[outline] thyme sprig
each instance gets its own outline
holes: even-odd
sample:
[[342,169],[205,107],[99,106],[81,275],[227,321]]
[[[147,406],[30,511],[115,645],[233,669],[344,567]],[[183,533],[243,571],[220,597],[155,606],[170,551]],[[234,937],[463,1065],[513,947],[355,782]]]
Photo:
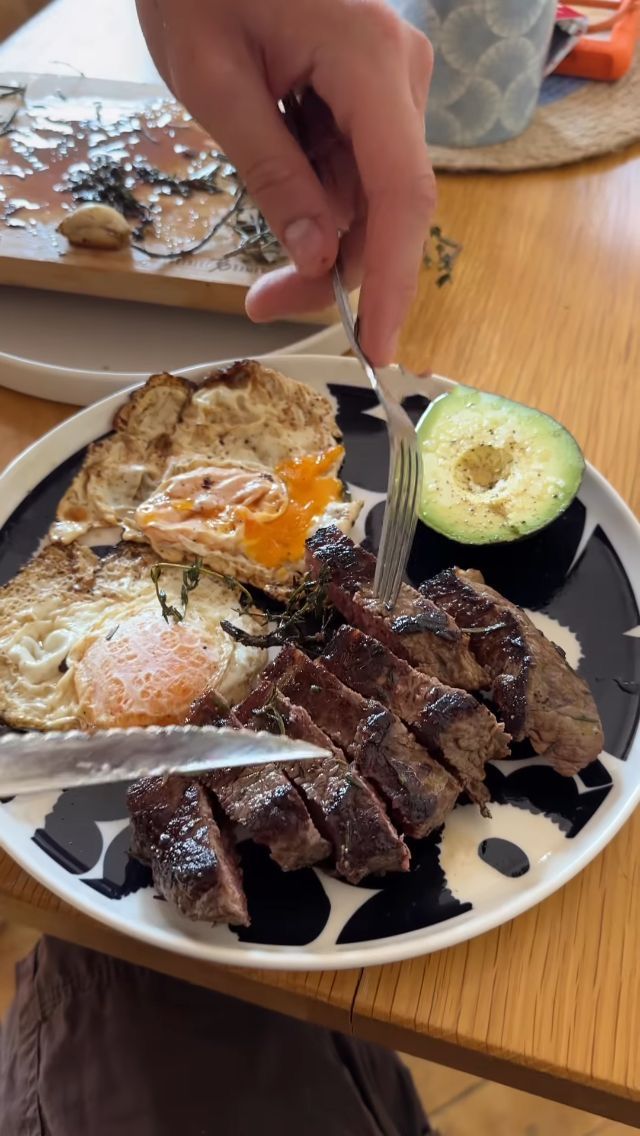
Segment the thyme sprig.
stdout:
[[426,268],[436,267],[437,274],[436,283],[438,287],[451,282],[455,263],[462,250],[462,245],[450,238],[444,235],[440,226],[432,226],[430,230],[430,239],[435,247],[435,260],[427,244],[423,256],[423,263]]
[[[205,567],[201,558],[196,557],[192,564],[185,564],[169,562],[157,562],[151,569],[150,573],[165,622],[184,622],[191,593],[197,588],[203,574],[240,592],[240,609],[246,610],[253,605],[253,598],[250,592],[234,577],[220,573]],[[159,586],[163,571],[169,570],[182,570],[182,581],[180,597],[181,609],[169,603],[167,593]]]
[[286,725],[284,717],[279,708],[277,688],[274,683],[269,698],[263,705],[251,711],[252,716],[267,723],[267,728],[270,732],[285,735],[286,731]]
[[336,613],[328,600],[328,570],[324,567],[316,579],[308,573],[302,577],[292,592],[282,613],[272,615],[273,628],[263,634],[252,634],[226,620],[221,621],[221,628],[236,641],[244,645],[262,648],[277,647],[288,641],[307,646],[324,643]]

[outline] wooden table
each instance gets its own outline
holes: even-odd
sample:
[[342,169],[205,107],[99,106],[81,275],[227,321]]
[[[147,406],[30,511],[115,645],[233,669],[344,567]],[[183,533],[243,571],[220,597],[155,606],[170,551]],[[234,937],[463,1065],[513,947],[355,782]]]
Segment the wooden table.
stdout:
[[[268,973],[232,970],[186,960],[112,933],[68,907],[29,878],[5,855],[0,856],[0,904],[8,917],[162,971],[498,1081],[539,1093],[640,1127],[640,814],[636,814],[606,851],[570,885],[513,923],[463,946],[403,964],[337,973]],[[464,247],[453,286],[439,291],[426,271],[402,341],[402,360],[415,371],[429,369],[528,401],[559,417],[574,431],[588,455],[636,510],[640,502],[640,337],[637,324],[640,307],[640,148],[615,156],[559,171],[507,176],[441,177],[439,221]],[[149,80],[154,75],[129,0],[58,0],[0,48],[1,69],[62,70],[59,59],[96,76]],[[73,409],[0,390],[0,467],[38,436],[71,413]]]

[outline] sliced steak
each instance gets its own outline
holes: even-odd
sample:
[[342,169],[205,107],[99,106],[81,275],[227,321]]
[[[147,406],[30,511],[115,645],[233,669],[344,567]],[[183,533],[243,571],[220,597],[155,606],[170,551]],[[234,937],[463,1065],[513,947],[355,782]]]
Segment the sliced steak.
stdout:
[[525,612],[485,584],[480,573],[449,568],[422,586],[423,593],[462,625],[486,628],[486,632],[471,635],[472,650],[492,679],[491,698],[515,740],[529,739],[537,753],[545,755],[559,773],[571,775],[590,763],[601,752],[604,742],[602,727],[594,700],[584,680],[571,669],[562,650],[547,639],[534,625]]
[[[331,846],[318,831],[300,794],[280,767],[270,763],[266,765],[214,770],[199,779],[212,794],[232,826],[237,840],[251,839],[266,846],[275,862],[285,871],[307,867],[325,860],[330,855]],[[188,719],[190,723],[202,725],[226,725],[238,727],[242,724],[233,712],[225,712],[218,698],[205,694],[193,704]]]
[[315,577],[327,578],[328,598],[349,623],[382,642],[399,657],[405,659],[418,669],[450,685],[468,690],[482,689],[488,684],[486,674],[470,651],[468,637],[459,630],[452,618],[413,587],[403,583],[395,608],[390,613],[374,595],[373,589],[376,561],[374,557],[335,527],[320,529],[307,542],[306,565]]
[[416,670],[410,664],[394,655],[385,645],[355,629],[345,626],[340,628],[319,661],[343,682],[366,698],[376,698],[406,723],[420,742],[452,772],[476,799],[487,800],[487,793],[483,785],[486,761],[507,757],[509,750],[509,737],[491,712],[466,691],[446,686]]
[[317,725],[355,764],[361,774],[374,784],[387,805],[392,819],[405,834],[421,838],[440,826],[453,807],[459,792],[459,785],[426,751],[391,712],[375,701],[368,701],[347,687],[321,665],[309,659],[289,643],[264,673],[264,678],[275,683],[278,690],[295,704],[303,707]]
[[130,787],[127,800],[133,827],[132,854],[150,865],[155,886],[160,895],[173,902],[184,915],[194,920],[248,926],[249,919],[241,875],[232,841],[217,824],[204,789],[197,782],[176,777],[142,779]]
[[274,688],[274,684],[266,679],[235,709],[242,725],[262,729],[273,728],[274,711],[284,728],[287,735],[329,749],[332,757],[323,760],[289,763],[283,768],[301,792],[318,829],[331,844],[337,873],[355,885],[368,875],[408,870],[410,860],[408,849],[389,821],[383,807],[372,789],[346,761],[344,755],[312,720],[306,710],[292,703]]

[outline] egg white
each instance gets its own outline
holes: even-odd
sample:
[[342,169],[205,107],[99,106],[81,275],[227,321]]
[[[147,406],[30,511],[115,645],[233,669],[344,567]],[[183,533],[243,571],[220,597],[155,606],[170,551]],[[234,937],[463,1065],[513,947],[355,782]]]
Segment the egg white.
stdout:
[[[50,546],[37,555],[17,578],[0,591],[0,718],[15,728],[58,730],[81,728],[86,725],[76,689],[75,674],[78,662],[95,639],[117,634],[118,627],[137,614],[148,613],[151,618],[163,619],[150,571],[155,558],[146,551],[120,547],[102,562],[85,548],[67,554]],[[234,642],[219,626],[224,618],[254,633],[261,629],[251,616],[238,613],[238,592],[204,575],[191,596],[184,623],[205,637],[211,655],[216,691],[230,703],[242,697],[266,661],[266,652]],[[169,603],[179,607],[182,572],[166,570],[160,583]]]
[[[331,400],[308,387],[250,360],[217,373],[198,388],[172,375],[157,375],[133,393],[114,421],[114,433],[91,447],[83,466],[59,505],[50,538],[65,545],[85,539],[96,545],[96,530],[117,525],[125,540],[151,545],[161,559],[179,561],[197,554],[207,566],[263,589],[278,598],[285,598],[304,568],[303,557],[273,567],[258,563],[243,544],[241,526],[230,532],[211,519],[197,531],[169,532],[140,523],[139,508],[162,492],[170,472],[178,466],[247,466],[274,473],[283,462],[322,454],[334,448],[340,437]],[[318,510],[305,535],[333,523],[348,533],[362,508],[362,502],[341,498]],[[338,477],[339,460],[330,474]]]

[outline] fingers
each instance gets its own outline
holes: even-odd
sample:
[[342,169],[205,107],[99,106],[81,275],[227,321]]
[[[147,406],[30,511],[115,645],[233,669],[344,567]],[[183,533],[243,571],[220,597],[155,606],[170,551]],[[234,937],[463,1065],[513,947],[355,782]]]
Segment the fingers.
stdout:
[[[265,274],[253,284],[246,298],[246,312],[254,322],[265,322],[321,311],[333,305],[333,291],[330,274],[314,280],[303,279],[293,266],[288,266]],[[365,223],[363,220],[353,226],[341,243],[341,265],[343,281],[350,291],[360,284],[362,255],[365,239]]]
[[[415,295],[424,241],[435,204],[435,184],[425,144],[423,118],[416,111],[409,95],[380,99],[372,90],[357,111],[353,123],[353,145],[367,202],[367,220],[363,259],[363,282],[359,306],[362,348],[375,364],[383,365],[393,360],[398,334]],[[376,117],[377,131],[372,133],[371,115]]]
[[[353,232],[346,242],[348,270],[355,282],[363,271],[360,310],[363,348],[376,364],[392,359],[396,338],[414,295],[424,241],[435,202],[434,182],[424,139],[424,112],[431,70],[431,51],[425,38],[398,18],[382,0],[327,0],[323,6],[300,0],[293,10],[282,0],[255,8],[251,0],[208,0],[137,0],[143,27],[157,63],[177,95],[229,155],[253,198],[296,266],[262,279],[251,291],[246,306],[253,319],[277,318],[323,306],[331,299],[329,271],[338,251],[337,227],[352,223]],[[319,179],[306,156],[286,128],[276,104],[277,92],[309,82],[329,106],[336,124],[339,146],[351,154],[349,191],[343,192],[341,176]],[[353,213],[354,183],[360,187],[365,204]]]
[[[424,137],[424,110],[430,74],[431,53],[425,39],[375,6],[368,11],[369,50],[368,60],[352,63],[348,82],[339,82],[330,71],[320,69],[313,79],[322,97],[329,102],[341,130],[350,137],[366,203],[367,220],[362,269],[363,280],[359,310],[362,348],[375,364],[384,365],[393,359],[398,334],[415,294],[424,241],[435,205],[435,184]],[[371,39],[378,20],[377,39]]]
[[169,76],[169,71],[165,40],[165,22],[160,0],[136,0],[136,6],[138,17],[145,39],[148,48],[159,74],[167,81]]
[[[311,278],[324,275],[335,261],[338,245],[337,226],[329,198],[306,157],[286,127],[282,116],[260,73],[251,60],[236,60],[233,65],[206,67],[195,59],[190,77],[183,78],[179,95],[205,129],[209,129],[235,166],[249,194],[266,218],[272,230],[286,249],[301,276]],[[211,107],[218,108],[213,121]]]

